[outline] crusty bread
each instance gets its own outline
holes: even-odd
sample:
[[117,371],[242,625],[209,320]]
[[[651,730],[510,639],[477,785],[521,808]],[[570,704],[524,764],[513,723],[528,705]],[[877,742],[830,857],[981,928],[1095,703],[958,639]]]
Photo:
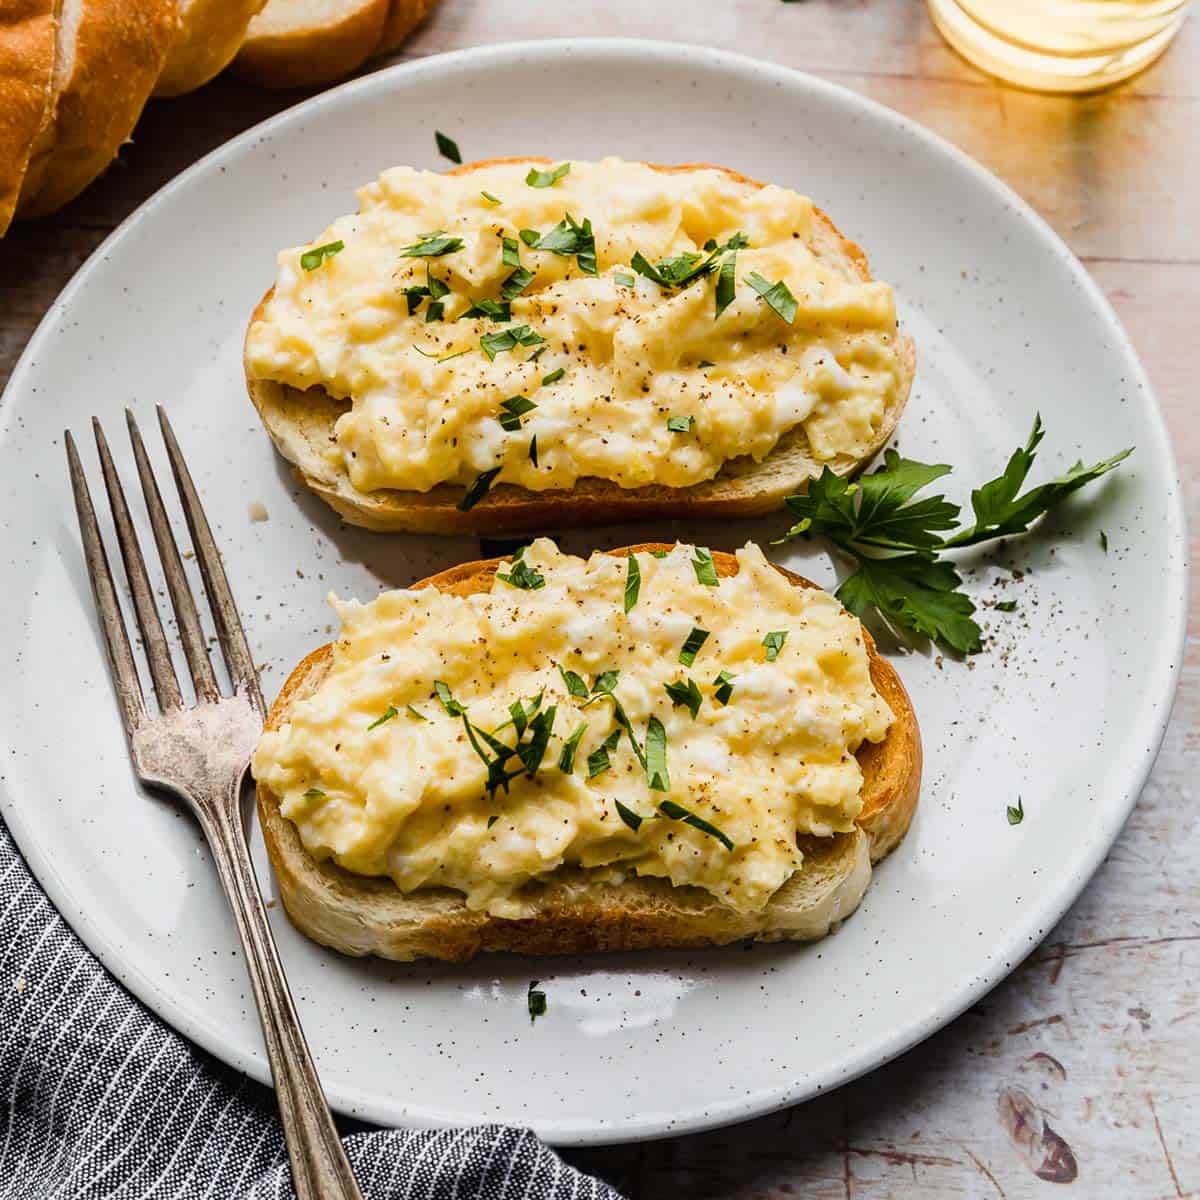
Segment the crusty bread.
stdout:
[[[864,772],[863,805],[857,831],[828,838],[802,838],[804,864],[759,914],[739,914],[697,887],[675,887],[665,880],[634,877],[620,884],[600,883],[584,869],[561,870],[551,882],[529,888],[526,895],[537,907],[537,916],[513,920],[469,910],[458,892],[442,888],[419,889],[405,896],[389,879],[360,876],[308,855],[293,824],[281,815],[278,797],[261,783],[257,789],[258,810],[266,844],[286,910],[299,929],[314,940],[350,955],[372,954],[401,961],[429,957],[462,962],[485,950],[506,950],[529,954],[564,954],[607,950],[718,945],[747,937],[760,941],[811,940],[825,935],[856,908],[870,878],[870,864],[887,854],[903,837],[913,817],[920,784],[922,753],[916,716],[901,681],[864,629],[873,681],[896,718],[882,743],[865,743],[857,755]],[[323,646],[306,657],[286,681],[268,716],[267,728],[279,728],[293,703],[314,692],[330,667],[331,647]],[[489,590],[499,559],[461,565],[418,584],[466,596]],[[712,553],[720,577],[737,573],[737,561],[730,553]],[[776,568],[798,587],[816,586],[783,568]],[[647,543],[629,549],[641,553],[670,547]]]
[[47,214],[70,201],[107,167],[131,132],[159,74],[177,26],[176,0],[62,0],[52,87],[54,95],[50,117],[37,137],[21,188],[16,214],[22,218]]
[[0,0],[0,237],[4,234],[11,221],[36,138],[46,123],[53,95],[52,82],[56,48],[55,0]]
[[179,27],[154,89],[155,96],[176,96],[196,89],[215,77],[234,57],[245,38],[249,22],[263,7],[265,0],[179,0]]
[[436,4],[438,0],[391,0],[389,13],[376,53],[387,53],[398,48],[427,16]]
[[351,73],[379,49],[389,15],[389,0],[269,0],[259,15],[251,22],[246,37],[233,63],[234,74],[258,85],[273,88],[291,88],[323,84]]
[[[571,491],[531,491],[511,484],[496,484],[482,501],[464,513],[458,509],[464,488],[444,483],[424,492],[380,490],[364,494],[353,487],[346,472],[324,458],[337,418],[350,407],[318,387],[304,391],[254,377],[246,370],[249,395],[277,449],[295,468],[297,479],[327,502],[346,522],[374,530],[448,534],[467,533],[490,534],[524,532],[639,519],[705,516],[746,517],[778,509],[786,496],[801,492],[820,470],[810,455],[801,430],[785,436],[761,464],[747,458],[727,463],[714,479],[683,489],[658,485],[627,490],[609,481],[591,478],[580,480]],[[830,464],[839,474],[851,474],[865,466],[890,437],[906,403],[915,369],[915,351],[910,338],[899,338],[905,379],[865,455],[858,459],[843,458]],[[819,209],[814,224],[814,251],[839,263],[865,280],[870,278],[866,257],[859,247],[845,238]],[[547,158],[527,157],[509,160],[489,160],[456,168],[452,173],[467,172],[500,161],[547,163]],[[717,168],[705,164],[651,165],[665,173]],[[253,312],[250,324],[259,319],[271,294],[269,290]],[[726,171],[735,179],[757,186],[763,185],[734,171]]]

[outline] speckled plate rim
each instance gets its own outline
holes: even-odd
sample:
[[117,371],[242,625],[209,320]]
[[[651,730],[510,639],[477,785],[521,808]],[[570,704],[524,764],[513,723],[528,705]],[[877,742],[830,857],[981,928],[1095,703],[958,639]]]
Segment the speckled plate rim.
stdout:
[[[1151,771],[1169,721],[1181,666],[1188,614],[1188,555],[1182,487],[1166,426],[1137,353],[1103,293],[1073,253],[1045,221],[1009,187],[958,148],[895,111],[830,81],[743,55],[687,44],[619,38],[584,38],[518,42],[458,51],[388,68],[315,96],[253,127],[206,155],[144,202],[89,256],[37,326],[0,399],[0,450],[7,421],[5,400],[26,388],[37,358],[52,352],[48,336],[98,263],[121,253],[123,240],[149,215],[165,205],[250,142],[330,108],[352,107],[358,97],[386,89],[397,76],[438,75],[471,66],[488,67],[534,56],[556,59],[577,55],[606,56],[613,65],[665,65],[750,71],[783,87],[798,88],[843,106],[847,114],[873,121],[921,145],[930,154],[946,159],[1021,218],[1042,251],[1067,268],[1106,334],[1120,352],[1144,402],[1146,434],[1138,449],[1169,468],[1161,473],[1170,520],[1163,539],[1177,548],[1173,586],[1164,593],[1162,623],[1174,633],[1150,673],[1157,682],[1153,706],[1139,714],[1142,752],[1083,835],[1055,886],[1023,910],[1008,932],[941,1002],[894,1033],[855,1046],[830,1070],[707,1105],[695,1114],[676,1114],[669,1123],[658,1117],[551,1127],[538,1131],[556,1145],[592,1145],[675,1136],[715,1128],[772,1112],[843,1085],[898,1056],[944,1027],[1003,980],[1038,942],[1038,930],[1049,930],[1075,901],[1117,839]],[[19,805],[2,804],[8,826],[40,884],[83,941],[127,988],[180,1032],[233,1067],[264,1083],[271,1082],[265,1054],[247,1055],[182,1012],[173,994],[139,971],[130,971],[120,952],[73,901],[70,884],[24,828]],[[332,1106],[357,1117],[387,1122],[395,1118],[373,1096],[336,1082],[327,1088]],[[407,1105],[404,1120],[412,1126],[462,1125],[469,1116]]]

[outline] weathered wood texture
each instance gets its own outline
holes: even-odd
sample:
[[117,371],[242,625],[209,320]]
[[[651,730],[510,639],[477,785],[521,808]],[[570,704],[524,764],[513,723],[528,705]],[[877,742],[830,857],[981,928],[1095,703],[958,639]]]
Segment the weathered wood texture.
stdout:
[[[819,1101],[722,1132],[660,1143],[574,1153],[574,1161],[611,1179],[631,1196],[867,1198],[1088,1196],[1140,1200],[1200,1198],[1200,834],[1194,777],[1200,765],[1200,622],[1193,620],[1184,680],[1165,746],[1135,815],[1097,877],[1046,943],[984,1002],[906,1057]],[[581,0],[561,5],[532,0],[446,0],[397,59],[505,40],[591,34],[673,38],[728,48],[827,76],[907,114],[951,140],[1007,180],[1052,223],[1090,268],[1123,319],[1149,368],[1171,427],[1189,501],[1195,562],[1200,511],[1200,394],[1192,361],[1200,313],[1200,22],[1193,20],[1161,63],[1120,90],[1082,99],[1043,97],[996,86],[944,47],[917,0],[720,0]],[[5,380],[36,322],[72,273],[112,227],[158,186],[224,139],[302,97],[267,94],[223,78],[191,97],[151,105],[119,164],[72,206],[47,222],[17,227],[0,246],[0,381]]]

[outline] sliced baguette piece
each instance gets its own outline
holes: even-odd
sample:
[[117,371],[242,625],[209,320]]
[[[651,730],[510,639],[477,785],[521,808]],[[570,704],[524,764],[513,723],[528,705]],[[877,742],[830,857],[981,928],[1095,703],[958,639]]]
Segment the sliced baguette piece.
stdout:
[[388,53],[400,47],[413,31],[428,15],[439,0],[391,0],[388,17],[376,53]]
[[352,73],[379,49],[389,15],[389,0],[270,0],[250,24],[245,39],[232,65],[235,75],[263,87],[284,89],[320,85]]
[[[896,718],[882,743],[864,743],[857,756],[864,772],[863,807],[856,832],[825,838],[801,838],[805,863],[759,914],[739,914],[697,887],[675,887],[666,880],[634,877],[619,884],[597,882],[585,869],[564,870],[525,894],[537,906],[537,916],[512,920],[468,909],[460,893],[444,888],[419,889],[405,896],[390,880],[356,875],[329,861],[318,861],[306,851],[293,824],[280,813],[279,798],[263,784],[257,786],[257,806],[265,842],[288,916],[302,932],[322,944],[350,955],[375,955],[404,962],[427,957],[464,962],[482,951],[503,950],[536,955],[715,945],[752,937],[756,941],[812,940],[828,934],[857,907],[869,881],[872,865],[898,844],[912,821],[920,786],[922,751],[916,715],[901,681],[864,629],[873,681]],[[332,647],[324,646],[309,654],[292,672],[271,709],[266,727],[279,728],[293,704],[314,692],[329,669]],[[489,591],[500,559],[463,564],[416,584],[463,596]],[[712,552],[719,577],[737,573],[733,554]],[[655,543],[608,551],[617,556],[671,548]],[[776,568],[797,587],[817,586],[782,568]]]
[[20,192],[16,215],[23,218],[45,215],[68,203],[107,167],[131,133],[161,69],[177,27],[176,0],[63,0],[58,24],[52,112],[37,140]]
[[[821,469],[809,455],[802,433],[787,434],[760,464],[748,458],[728,462],[714,479],[684,489],[656,485],[628,490],[604,479],[583,478],[570,491],[532,491],[508,484],[494,485],[483,500],[464,513],[457,507],[464,493],[461,485],[440,484],[425,492],[383,489],[364,494],[353,487],[346,472],[328,462],[323,453],[334,437],[334,424],[350,405],[318,387],[304,391],[253,377],[246,367],[248,393],[278,451],[294,466],[297,479],[331,506],[348,523],[381,532],[396,531],[443,534],[496,534],[541,531],[649,518],[750,517],[779,509],[786,496],[800,493]],[[915,371],[915,347],[907,336],[897,338],[905,377],[868,450],[860,459],[844,458],[829,465],[841,475],[858,473],[888,441],[905,407]],[[823,211],[816,209],[814,225],[814,250],[867,281],[871,278],[864,252],[841,234]],[[764,185],[730,169],[699,163],[674,166],[647,164],[659,171],[677,173],[700,170],[721,170],[737,181],[760,187]],[[465,173],[503,161],[547,165],[547,158],[532,156],[476,162],[454,169],[451,174]],[[271,290],[257,304],[249,324],[261,318]]]
[[18,197],[38,135],[48,121],[53,97],[52,83],[56,48],[56,0],[0,0],[0,237],[6,232],[15,211]]
[[176,96],[196,89],[213,79],[236,55],[246,35],[249,22],[263,7],[265,0],[179,0],[179,28],[154,89],[154,96]]

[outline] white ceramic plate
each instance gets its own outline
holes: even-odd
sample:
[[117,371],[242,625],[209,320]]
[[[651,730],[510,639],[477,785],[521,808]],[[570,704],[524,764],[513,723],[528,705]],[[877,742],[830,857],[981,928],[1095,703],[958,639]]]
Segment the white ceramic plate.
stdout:
[[[723,53],[666,44],[582,41],[518,45],[444,56],[370,76],[303,104],[222,147],[153,197],[94,254],[44,320],[11,380],[0,414],[0,632],[3,813],[33,869],[64,915],[119,979],[182,1032],[260,1080],[268,1073],[231,923],[195,827],[167,803],[140,793],[132,778],[88,595],[65,473],[60,431],[101,414],[128,473],[120,410],[130,404],[149,426],[155,401],[167,404],[219,535],[268,696],[329,629],[327,589],[368,597],[479,553],[475,540],[373,536],[341,527],[324,505],[297,491],[260,428],[243,390],[239,351],[246,317],[272,276],[276,248],[304,241],[354,205],[352,189],[396,162],[437,168],[434,126],[454,135],[471,159],[518,153],[720,163],[807,192],[870,251],[875,274],[894,283],[921,367],[899,440],[911,457],[954,463],[953,496],[998,470],[1040,408],[1049,430],[1036,476],[1136,443],[1137,452],[1118,476],[1009,552],[1025,578],[981,559],[968,584],[976,599],[1017,598],[1016,613],[982,610],[990,649],[966,665],[914,653],[897,662],[920,715],[927,757],[922,803],[908,839],[880,868],[861,910],[834,936],[816,945],[553,960],[488,957],[466,966],[397,966],[348,960],[304,940],[275,908],[274,926],[323,1079],[339,1110],[386,1123],[527,1123],[558,1144],[651,1137],[738,1120],[816,1094],[880,1063],[936,1030],[998,981],[1052,928],[1117,836],[1153,761],[1172,698],[1185,612],[1183,527],[1175,466],[1146,378],[1109,308],[1074,258],[1040,220],[979,166],[897,115],[825,82]],[[724,548],[779,535],[784,516],[751,523],[608,529],[565,539],[574,550],[674,535]],[[795,545],[777,558],[826,583],[835,576],[820,548]],[[530,979],[541,979],[550,1012],[531,1027],[524,1000]],[[1027,817],[1014,828],[1004,813],[1021,796]],[[264,503],[270,519],[252,523],[250,502]],[[270,893],[274,885],[258,845],[259,874]]]

